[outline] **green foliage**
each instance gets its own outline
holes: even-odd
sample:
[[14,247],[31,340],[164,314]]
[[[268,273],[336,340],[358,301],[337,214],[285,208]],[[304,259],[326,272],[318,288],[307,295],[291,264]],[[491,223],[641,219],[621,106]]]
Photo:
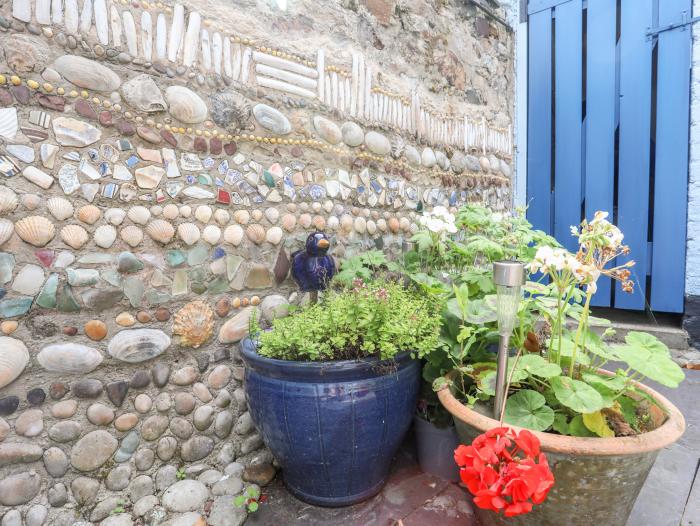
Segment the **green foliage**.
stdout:
[[176,478],[179,480],[185,480],[187,476],[184,467],[180,467],[176,472]]
[[392,358],[401,351],[411,351],[421,357],[431,352],[438,344],[440,321],[438,308],[435,302],[421,294],[388,281],[377,281],[367,284],[360,284],[351,289],[327,292],[321,302],[307,307],[286,318],[275,320],[271,331],[262,331],[259,336],[259,354],[271,358],[305,361],[319,361],[378,357],[383,360]]
[[527,390],[521,390],[507,400],[504,416],[504,421],[510,424],[539,431],[543,431],[551,427],[554,421],[555,414],[553,410],[546,405],[546,401],[544,396],[536,391]]
[[396,264],[388,261],[384,253],[379,250],[371,250],[342,261],[339,272],[335,276],[333,282],[348,287],[352,286],[353,281],[357,279],[368,281],[378,275],[381,271],[386,270],[392,271],[398,268]]
[[243,493],[235,497],[233,502],[236,507],[247,510],[248,513],[255,513],[259,508],[259,504],[261,501],[261,496],[259,488],[256,486],[248,486]]
[[126,503],[124,500],[120,499],[118,501],[117,499],[117,504],[113,510],[111,510],[110,514],[112,515],[125,513],[126,511]]

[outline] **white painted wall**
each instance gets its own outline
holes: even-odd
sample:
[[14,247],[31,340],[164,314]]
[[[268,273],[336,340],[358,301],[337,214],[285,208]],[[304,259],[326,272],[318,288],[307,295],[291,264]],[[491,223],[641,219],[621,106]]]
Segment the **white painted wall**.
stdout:
[[519,12],[520,2],[515,2],[514,15],[511,19],[516,32],[515,67],[516,74],[515,113],[514,139],[515,177],[513,193],[514,206],[525,206],[527,199],[526,181],[527,177],[527,111],[528,77],[527,70],[528,38],[527,18],[523,16],[523,22],[520,22]]
[[[690,158],[688,196],[687,252],[686,261],[686,295],[700,295],[700,24],[694,24],[693,30],[692,68],[691,77],[691,96],[690,119],[691,123],[690,138]],[[693,16],[700,16],[700,0],[693,0]]]

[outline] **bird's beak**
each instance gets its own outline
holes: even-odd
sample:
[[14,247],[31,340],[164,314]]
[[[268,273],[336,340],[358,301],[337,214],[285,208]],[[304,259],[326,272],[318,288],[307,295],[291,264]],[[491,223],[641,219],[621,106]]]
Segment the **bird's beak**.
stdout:
[[328,248],[330,244],[328,240],[326,239],[320,239],[317,244],[319,248],[324,249]]

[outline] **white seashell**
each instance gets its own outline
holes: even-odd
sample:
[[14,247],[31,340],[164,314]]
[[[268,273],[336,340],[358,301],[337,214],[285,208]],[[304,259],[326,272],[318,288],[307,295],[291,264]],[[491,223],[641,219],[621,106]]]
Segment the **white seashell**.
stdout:
[[161,354],[170,346],[171,342],[170,337],[161,330],[153,329],[127,329],[119,332],[110,340],[107,350],[110,355],[118,360],[129,363],[140,363],[151,359]]
[[4,186],[0,186],[0,215],[8,214],[15,210],[18,205],[18,199],[16,194],[13,190],[8,187]]
[[95,231],[93,235],[94,240],[96,245],[102,248],[106,249],[111,247],[116,240],[117,232],[113,225],[100,225]]
[[366,231],[366,221],[364,217],[356,217],[354,223],[354,228],[356,232],[360,234],[364,234]]
[[64,344],[55,344],[44,347],[37,355],[37,361],[46,371],[58,373],[85,374],[93,371],[102,363],[103,359],[102,353],[98,350],[84,345],[73,343],[66,343]]
[[383,135],[374,131],[370,131],[365,136],[364,142],[369,151],[378,155],[386,155],[390,153],[391,149],[390,141]]
[[120,230],[120,236],[124,242],[133,248],[137,246],[142,242],[143,238],[143,233],[141,229],[133,225],[130,225]]
[[382,232],[386,232],[388,228],[387,221],[383,218],[381,218],[377,220],[377,228]]
[[82,207],[78,210],[76,216],[78,220],[84,223],[91,225],[98,221],[101,216],[101,211],[97,206],[89,204]]
[[139,111],[149,113],[165,111],[167,107],[159,88],[150,75],[140,74],[122,85],[120,90],[125,102],[133,108]]
[[190,206],[188,205],[184,205],[180,207],[179,212],[181,216],[185,218],[189,218],[192,214],[192,210]]
[[335,216],[330,216],[328,219],[327,224],[327,228],[332,231],[336,231],[338,229],[339,225],[339,219]]
[[104,216],[106,221],[112,225],[118,226],[122,223],[127,213],[123,209],[117,208],[110,208],[105,212]]
[[168,221],[161,219],[157,219],[148,224],[145,230],[148,235],[154,240],[165,245],[172,240],[175,234],[175,229]]
[[262,220],[264,213],[260,210],[256,209],[251,212],[251,216],[254,221],[258,222]]
[[35,194],[23,194],[20,199],[22,206],[28,210],[34,210],[38,208],[42,201],[42,199],[39,195]]
[[265,239],[265,230],[263,226],[259,224],[255,223],[250,225],[246,228],[246,236],[254,243],[258,245],[262,243]]
[[319,213],[320,212],[322,208],[322,204],[319,202],[314,202],[311,204],[311,208],[315,213]]
[[63,221],[73,216],[74,211],[74,207],[67,199],[60,197],[52,197],[47,200],[47,207],[52,216],[59,221]]
[[291,123],[289,121],[283,114],[274,108],[264,104],[257,104],[253,109],[253,114],[257,122],[264,128],[278,135],[286,135],[292,131]]
[[167,204],[163,209],[163,216],[165,219],[172,220],[177,218],[179,214],[179,210],[177,206],[173,204]]
[[240,224],[243,225],[247,224],[250,220],[250,213],[246,210],[237,210],[233,215],[235,221]]
[[377,230],[377,226],[375,222],[372,220],[368,220],[366,223],[366,227],[367,233],[371,235],[375,234]]
[[324,217],[319,215],[315,215],[312,223],[315,229],[321,231],[325,229],[326,225],[326,221]]
[[128,218],[133,222],[137,224],[143,225],[147,224],[151,217],[151,213],[146,207],[142,206],[135,206],[130,208],[127,214]]
[[267,242],[277,246],[282,240],[284,234],[281,228],[276,226],[272,226],[266,233],[265,238]]
[[209,225],[204,228],[202,233],[202,237],[207,244],[213,245],[217,243],[220,239],[222,234],[221,230],[218,226],[214,225]]
[[433,167],[437,164],[437,160],[436,156],[434,152],[431,148],[427,147],[422,150],[421,156],[421,163],[424,167],[429,168]]
[[296,212],[297,208],[298,208],[296,204],[294,203],[288,203],[286,206],[286,207],[288,211],[293,213]]
[[62,241],[75,250],[82,248],[88,240],[89,236],[85,229],[78,225],[68,225],[63,227],[60,233]]
[[419,230],[419,226],[415,223],[411,223],[409,230],[410,233],[412,234],[416,234]]
[[354,222],[353,217],[348,214],[343,214],[340,219],[340,229],[342,233],[348,234],[352,231]]
[[299,216],[299,220],[298,221],[300,225],[303,229],[309,229],[312,223],[312,219],[311,215],[307,213],[304,213]]
[[10,384],[22,373],[29,361],[29,353],[26,346],[22,341],[12,338],[11,337],[0,337],[0,389]]
[[188,124],[195,124],[203,122],[207,117],[208,111],[205,102],[194,92],[188,88],[181,86],[171,86],[166,89],[165,95],[165,99],[169,107],[169,112],[173,117],[182,122]]
[[401,217],[399,221],[399,226],[402,231],[407,232],[409,231],[410,227],[410,223],[409,219],[405,217]]
[[218,209],[214,212],[213,216],[216,223],[222,226],[228,224],[231,218],[230,213],[226,210],[222,209]]
[[209,206],[205,205],[201,205],[196,208],[194,214],[195,218],[199,221],[204,224],[208,223],[212,216],[213,212]]
[[244,233],[243,228],[238,225],[229,225],[224,231],[224,241],[234,246],[239,246],[243,239]]
[[295,229],[297,221],[296,217],[292,214],[284,214],[281,221],[283,227],[287,232],[291,232]]
[[191,223],[183,223],[178,226],[177,230],[178,236],[186,245],[190,246],[200,240],[201,234],[199,228],[195,224]]
[[98,62],[77,55],[65,54],[55,60],[53,67],[59,74],[74,85],[90,90],[109,93],[114,91],[119,88],[121,81],[118,75],[108,68]]
[[313,118],[313,127],[323,140],[333,145],[338,144],[342,138],[341,128],[331,121],[321,116],[317,116]]
[[276,224],[279,218],[279,211],[275,208],[267,208],[264,213],[264,214],[266,218],[272,225]]
[[308,203],[304,202],[303,202],[299,204],[299,210],[303,212],[308,212],[309,208],[309,207]]
[[334,206],[334,203],[330,200],[325,200],[323,204],[323,209],[324,209],[326,213],[330,214],[333,210]]
[[5,219],[0,219],[0,246],[6,242],[11,238],[14,231],[14,225],[11,220]]
[[361,127],[357,124],[351,121],[347,121],[341,126],[341,130],[343,141],[347,146],[354,147],[360,146],[364,140],[364,134]]
[[152,216],[157,217],[161,215],[163,211],[163,207],[159,205],[154,205],[149,208],[152,215]]
[[404,151],[404,155],[409,163],[414,166],[420,166],[421,162],[421,156],[417,149],[410,145],[406,145]]
[[20,220],[15,223],[14,228],[20,238],[24,241],[36,247],[43,247],[55,237],[55,228],[52,222],[47,218],[40,216],[30,216]]

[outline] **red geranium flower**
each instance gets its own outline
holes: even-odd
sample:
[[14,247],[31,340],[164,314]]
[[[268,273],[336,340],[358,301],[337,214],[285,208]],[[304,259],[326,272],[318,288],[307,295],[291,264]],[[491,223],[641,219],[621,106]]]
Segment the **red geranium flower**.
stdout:
[[490,430],[474,439],[471,445],[460,445],[454,452],[455,461],[460,467],[460,478],[474,497],[474,505],[499,513],[503,511],[505,516],[509,517],[529,513],[535,505],[543,502],[554,483],[554,477],[550,469],[545,454],[540,452],[540,442],[534,434],[526,430],[522,430],[518,433],[507,427],[498,427]]

